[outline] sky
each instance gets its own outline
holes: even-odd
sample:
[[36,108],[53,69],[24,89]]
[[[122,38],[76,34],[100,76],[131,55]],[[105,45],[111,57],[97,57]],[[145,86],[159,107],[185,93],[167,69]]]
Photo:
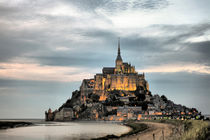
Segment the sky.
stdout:
[[121,56],[125,62],[129,62],[134,65],[139,73],[145,72],[146,79],[149,83],[152,94],[166,95],[171,100],[178,104],[182,104],[188,107],[195,107],[204,114],[210,114],[210,50],[210,0],[204,0],[124,0],[39,0],[0,0],[0,118],[44,118],[44,111],[50,107],[54,110],[61,106],[65,101],[71,97],[72,91],[79,89],[82,79],[89,78],[93,78],[95,73],[101,73],[101,68],[114,66],[115,60],[117,53],[117,41],[119,36],[121,39]]

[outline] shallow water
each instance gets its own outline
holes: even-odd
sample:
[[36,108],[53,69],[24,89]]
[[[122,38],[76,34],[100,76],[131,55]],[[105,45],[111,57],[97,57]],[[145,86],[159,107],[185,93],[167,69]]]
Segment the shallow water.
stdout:
[[4,130],[0,130],[0,140],[61,140],[82,139],[87,139],[100,137],[112,134],[119,135],[120,135],[129,131],[131,129],[127,127],[119,124],[114,123],[98,122],[52,122],[50,123],[36,123],[35,126],[22,127],[18,128]]

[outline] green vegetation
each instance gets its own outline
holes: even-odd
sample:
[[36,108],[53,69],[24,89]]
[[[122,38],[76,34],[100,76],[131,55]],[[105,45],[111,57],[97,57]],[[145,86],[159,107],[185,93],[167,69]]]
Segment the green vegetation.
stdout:
[[[178,131],[175,132],[180,134],[177,137],[177,134],[174,134],[174,138],[178,140],[205,140],[206,136],[207,138],[208,128],[209,124],[205,121],[199,120],[169,120],[165,119],[167,120],[150,120],[151,122],[168,123],[174,125]],[[146,121],[148,121],[147,119]]]
[[169,123],[175,125],[177,127],[182,127],[183,129],[182,133],[181,131],[181,137],[177,139],[180,140],[205,140],[206,136],[207,136],[208,128],[208,123],[204,121],[200,120],[160,120],[161,123]]
[[206,137],[206,139],[210,139],[210,121],[206,121],[208,124],[208,131]]
[[185,133],[181,136],[181,140],[204,140],[207,134],[208,128],[208,123],[204,121],[198,120],[191,120],[187,121],[183,121],[184,124],[186,129],[184,132]]

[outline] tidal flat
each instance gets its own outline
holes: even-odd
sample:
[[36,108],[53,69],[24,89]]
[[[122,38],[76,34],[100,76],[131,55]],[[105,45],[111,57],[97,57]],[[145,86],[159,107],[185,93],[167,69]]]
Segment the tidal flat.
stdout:
[[72,122],[51,122],[37,121],[32,123],[34,124],[26,127],[20,127],[5,129],[0,130],[0,140],[29,140],[27,139],[36,140],[57,140],[78,139],[90,139],[107,136],[108,135],[114,135],[119,136],[123,134],[127,133],[131,131],[131,128],[126,126],[121,123],[111,122],[88,122],[84,121]]

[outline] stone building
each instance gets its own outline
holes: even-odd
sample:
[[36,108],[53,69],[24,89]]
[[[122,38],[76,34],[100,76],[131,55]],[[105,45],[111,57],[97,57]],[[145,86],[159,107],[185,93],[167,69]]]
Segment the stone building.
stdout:
[[50,107],[47,112],[46,110],[45,113],[45,120],[48,121],[52,121],[54,118],[54,114],[51,109]]
[[100,96],[100,101],[106,100],[108,91],[114,91],[112,90],[128,91],[130,91],[126,93],[131,94],[127,96],[132,96],[133,92],[131,91],[135,91],[139,85],[145,89],[145,90],[149,91],[149,85],[145,79],[144,74],[139,74],[135,71],[135,67],[130,64],[126,63],[128,62],[123,62],[123,60],[121,56],[120,47],[120,40],[118,40],[118,50],[117,57],[115,61],[115,67],[105,67],[102,69],[102,73],[94,75],[94,79],[84,79],[80,88],[81,94],[81,100],[85,102],[85,101],[87,97],[90,93],[96,94]]
[[57,121],[69,121],[73,119],[74,117],[75,116],[72,108],[63,108],[59,111],[55,111],[55,113],[54,120]]

